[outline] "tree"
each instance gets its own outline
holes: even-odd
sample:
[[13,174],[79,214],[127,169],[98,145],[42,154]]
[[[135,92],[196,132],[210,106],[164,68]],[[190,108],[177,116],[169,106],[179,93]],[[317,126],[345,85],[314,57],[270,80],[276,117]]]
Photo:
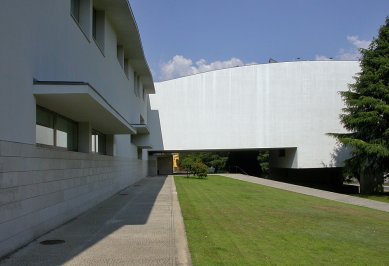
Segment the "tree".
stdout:
[[186,172],[187,170],[187,177],[189,177],[189,176],[192,172],[192,166],[195,162],[192,158],[188,157],[184,158],[180,158],[178,162],[180,167],[182,167]]
[[264,176],[268,175],[269,173],[269,151],[260,151],[258,156],[257,159],[261,168],[261,175]]
[[200,178],[204,178],[207,177],[208,169],[207,165],[201,162],[194,162],[192,166],[193,174],[198,177]]
[[189,156],[181,159],[180,157],[179,163],[180,167],[182,167],[186,172],[187,170],[187,177],[188,177],[192,174],[200,178],[204,178],[207,177],[208,169],[207,165],[206,165],[199,160],[195,159],[194,158]]
[[[180,162],[186,159],[190,159],[193,162],[200,162],[204,163],[207,167],[214,167],[216,172],[221,170],[225,170],[227,158],[228,158],[228,153],[226,152],[188,152],[184,153],[179,153],[180,161],[179,159]],[[181,163],[180,166],[184,168],[185,169]]]
[[340,117],[343,124],[350,133],[344,134],[332,134],[343,144],[351,148],[351,158],[345,161],[345,167],[346,173],[353,175],[360,180],[361,189],[361,193],[365,193],[382,192],[383,177],[385,172],[389,172],[389,16],[384,25],[380,28],[378,37],[373,40],[368,49],[361,49],[361,71],[355,78],[355,83],[349,85],[349,90],[340,93],[346,105]]

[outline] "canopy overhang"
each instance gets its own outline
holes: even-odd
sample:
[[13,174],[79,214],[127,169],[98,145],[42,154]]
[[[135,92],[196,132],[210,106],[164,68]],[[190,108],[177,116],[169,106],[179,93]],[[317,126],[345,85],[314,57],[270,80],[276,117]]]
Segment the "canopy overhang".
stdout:
[[90,122],[93,128],[105,134],[136,134],[137,132],[124,117],[99,94],[90,84],[82,82],[52,82],[44,81],[44,82],[35,80],[34,83],[33,93],[35,97],[37,105],[44,107],[77,122]]
[[136,131],[137,135],[146,135],[150,134],[150,132],[146,124],[131,124],[131,125]]

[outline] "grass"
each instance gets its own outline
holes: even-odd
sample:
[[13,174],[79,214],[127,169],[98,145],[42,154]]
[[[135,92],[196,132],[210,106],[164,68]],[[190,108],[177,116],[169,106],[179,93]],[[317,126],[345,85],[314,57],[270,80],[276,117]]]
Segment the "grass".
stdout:
[[220,176],[210,176],[205,180],[176,176],[175,180],[186,229],[193,265],[262,265],[266,264],[289,265],[389,265],[389,213],[335,202],[240,181]]
[[389,194],[387,193],[380,195],[361,195],[363,194],[353,195],[356,196],[372,200],[384,202],[389,203]]

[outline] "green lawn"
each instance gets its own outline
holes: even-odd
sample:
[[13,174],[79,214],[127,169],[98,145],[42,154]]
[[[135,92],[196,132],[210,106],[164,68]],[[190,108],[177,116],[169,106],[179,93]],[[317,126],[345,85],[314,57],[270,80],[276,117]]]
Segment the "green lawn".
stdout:
[[362,194],[354,195],[360,197],[361,197],[372,200],[385,202],[388,203],[389,203],[389,194],[387,193],[386,193],[382,195],[360,195]]
[[183,214],[193,265],[257,265],[270,264],[283,265],[287,264],[322,265],[389,265],[389,213],[369,209],[335,202],[231,179],[219,176],[210,176],[205,180],[175,176],[175,180],[179,199]]

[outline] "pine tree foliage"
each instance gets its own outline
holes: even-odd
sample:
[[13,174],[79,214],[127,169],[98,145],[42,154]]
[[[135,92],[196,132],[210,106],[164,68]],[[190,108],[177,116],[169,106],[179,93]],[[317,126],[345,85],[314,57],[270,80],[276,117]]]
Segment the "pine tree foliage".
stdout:
[[349,90],[340,93],[346,105],[340,118],[344,126],[351,133],[347,134],[334,134],[339,141],[352,149],[352,157],[346,163],[346,169],[362,181],[369,183],[365,191],[370,192],[379,192],[382,188],[383,176],[385,172],[389,172],[389,16],[384,25],[380,28],[378,37],[373,40],[368,49],[361,49],[361,71],[355,78],[355,82],[349,86]]

